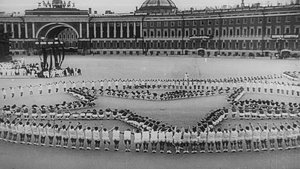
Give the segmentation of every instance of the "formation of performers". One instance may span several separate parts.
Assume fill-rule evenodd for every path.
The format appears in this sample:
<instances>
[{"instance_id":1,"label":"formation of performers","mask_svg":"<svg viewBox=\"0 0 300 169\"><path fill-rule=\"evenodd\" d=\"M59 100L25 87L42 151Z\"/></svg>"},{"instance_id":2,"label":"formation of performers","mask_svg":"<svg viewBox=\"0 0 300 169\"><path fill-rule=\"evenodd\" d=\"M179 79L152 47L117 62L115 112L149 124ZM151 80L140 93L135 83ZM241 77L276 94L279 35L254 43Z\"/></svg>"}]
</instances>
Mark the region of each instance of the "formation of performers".
<instances>
[{"instance_id":1,"label":"formation of performers","mask_svg":"<svg viewBox=\"0 0 300 169\"><path fill-rule=\"evenodd\" d=\"M25 65L26 64L21 64L20 62L16 61L11 61L13 62L8 62L0 63L0 77L4 77L19 76L27 76L36 77L39 71L39 65L38 63L34 63Z\"/></svg>"},{"instance_id":2,"label":"formation of performers","mask_svg":"<svg viewBox=\"0 0 300 169\"><path fill-rule=\"evenodd\" d=\"M39 77L44 78L50 78L59 77L74 76L78 76L82 74L81 69L77 68L72 68L69 67L65 68L55 69L47 70L43 70L43 71L39 73Z\"/></svg>"},{"instance_id":3,"label":"formation of performers","mask_svg":"<svg viewBox=\"0 0 300 169\"><path fill-rule=\"evenodd\" d=\"M158 149L160 153L166 152L170 155L173 151L178 154L183 150L183 153L212 152L218 152L255 151L277 150L296 148L300 146L300 135L299 130L300 124L298 121L290 124L286 123L278 125L273 124L271 125L250 124L245 126L237 125L219 128L211 128L207 125L203 125L196 127L181 128L162 125L153 125L152 129L146 128L127 129L121 132L118 126L108 129L103 125L91 127L86 124L76 123L63 124L62 122L49 121L45 123L39 123L35 121L24 121L16 119L11 121L7 119L0 119L0 136L1 140L7 141L15 143L40 145L43 146L47 145L52 146L76 149L77 148L90 150L92 149L99 150L103 148L107 152L110 148L110 144L113 142L114 150L118 151L121 140L125 147L125 152L130 152L133 144L136 152L142 151L147 153L150 149L154 154Z\"/></svg>"},{"instance_id":4,"label":"formation of performers","mask_svg":"<svg viewBox=\"0 0 300 169\"><path fill-rule=\"evenodd\" d=\"M228 93L230 92L230 88L229 87L225 89L221 88L217 89L215 88L208 90L200 89L202 90L179 90L163 92L157 93L159 92L152 92L148 90L143 91L145 90L140 91L136 90L136 91L122 90L106 89L104 92L101 88L99 91L99 94L102 95L115 97L122 98L141 99L142 100L156 100L165 101L183 99L199 97L206 96L212 96L218 94Z\"/></svg>"},{"instance_id":5,"label":"formation of performers","mask_svg":"<svg viewBox=\"0 0 300 169\"><path fill-rule=\"evenodd\" d=\"M294 71L286 71L283 73L283 77L284 76L290 80L296 81L300 81L300 72Z\"/></svg>"}]
</instances>

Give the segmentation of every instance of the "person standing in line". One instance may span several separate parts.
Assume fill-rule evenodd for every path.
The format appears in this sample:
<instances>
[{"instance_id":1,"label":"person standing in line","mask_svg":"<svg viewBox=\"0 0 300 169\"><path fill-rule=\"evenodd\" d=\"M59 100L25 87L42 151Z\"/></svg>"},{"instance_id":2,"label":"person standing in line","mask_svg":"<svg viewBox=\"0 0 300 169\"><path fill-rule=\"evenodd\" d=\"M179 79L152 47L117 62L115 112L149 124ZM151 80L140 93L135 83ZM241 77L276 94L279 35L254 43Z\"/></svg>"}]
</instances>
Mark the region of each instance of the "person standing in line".
<instances>
[{"instance_id":1,"label":"person standing in line","mask_svg":"<svg viewBox=\"0 0 300 169\"><path fill-rule=\"evenodd\" d=\"M143 148L143 152L148 152L148 148L150 140L150 132L145 128L142 132L142 136Z\"/></svg>"},{"instance_id":2,"label":"person standing in line","mask_svg":"<svg viewBox=\"0 0 300 169\"><path fill-rule=\"evenodd\" d=\"M140 130L138 128L136 131L135 129L134 136L134 140L136 151L137 152L139 152L141 147L142 139L142 134Z\"/></svg>"},{"instance_id":3,"label":"person standing in line","mask_svg":"<svg viewBox=\"0 0 300 169\"><path fill-rule=\"evenodd\" d=\"M205 146L206 148L207 138L207 132L203 126L201 127L200 128L199 141L200 153L204 153L206 150Z\"/></svg>"},{"instance_id":4,"label":"person standing in line","mask_svg":"<svg viewBox=\"0 0 300 169\"><path fill-rule=\"evenodd\" d=\"M218 128L216 132L215 139L216 148L216 152L219 153L221 152L221 144L223 133L221 128Z\"/></svg>"},{"instance_id":5,"label":"person standing in line","mask_svg":"<svg viewBox=\"0 0 300 169\"><path fill-rule=\"evenodd\" d=\"M20 142L22 144L26 143L24 142L25 136L25 128L23 123L22 122L21 120L18 124L17 129L17 134L19 134Z\"/></svg>"},{"instance_id":6,"label":"person standing in line","mask_svg":"<svg viewBox=\"0 0 300 169\"><path fill-rule=\"evenodd\" d=\"M158 133L158 138L160 149L160 153L164 153L165 147L166 137L166 133L164 128L161 128Z\"/></svg>"},{"instance_id":7,"label":"person standing in line","mask_svg":"<svg viewBox=\"0 0 300 169\"><path fill-rule=\"evenodd\" d=\"M151 143L152 153L156 153L158 140L158 127L156 126L154 126L150 133L150 137L151 135L150 139Z\"/></svg>"},{"instance_id":8,"label":"person standing in line","mask_svg":"<svg viewBox=\"0 0 300 169\"><path fill-rule=\"evenodd\" d=\"M223 151L224 152L228 152L229 150L228 151L228 146L230 138L230 133L226 127L223 131L222 143Z\"/></svg>"},{"instance_id":9,"label":"person standing in line","mask_svg":"<svg viewBox=\"0 0 300 169\"><path fill-rule=\"evenodd\" d=\"M268 139L270 143L270 150L273 151L275 150L275 140L277 140L277 135L278 131L275 127L274 122L273 125L271 129L269 129L268 135Z\"/></svg>"},{"instance_id":10,"label":"person standing in line","mask_svg":"<svg viewBox=\"0 0 300 169\"><path fill-rule=\"evenodd\" d=\"M171 154L172 153L171 149L173 142L173 135L174 133L172 129L170 127L166 132L166 136L167 150L167 154Z\"/></svg>"},{"instance_id":11,"label":"person standing in line","mask_svg":"<svg viewBox=\"0 0 300 169\"><path fill-rule=\"evenodd\" d=\"M34 145L38 145L39 141L39 138L40 134L39 129L36 123L37 122L33 122L32 127L32 132L34 136Z\"/></svg>"},{"instance_id":12,"label":"person standing in line","mask_svg":"<svg viewBox=\"0 0 300 169\"><path fill-rule=\"evenodd\" d=\"M118 126L115 126L113 130L112 131L112 138L114 142L114 147L115 151L118 151L119 149L120 135L120 131Z\"/></svg>"},{"instance_id":13,"label":"person standing in line","mask_svg":"<svg viewBox=\"0 0 300 169\"><path fill-rule=\"evenodd\" d=\"M46 133L46 129L45 128L47 124L43 125L45 124L41 123L39 125L39 130L41 139L40 142L41 146L45 146L45 139L47 134Z\"/></svg>"},{"instance_id":14,"label":"person standing in line","mask_svg":"<svg viewBox=\"0 0 300 169\"><path fill-rule=\"evenodd\" d=\"M99 129L98 127L94 127L93 132L92 130L92 134L95 146L95 150L100 150L100 140L101 136L100 138L100 132L101 128Z\"/></svg>"},{"instance_id":15,"label":"person standing in line","mask_svg":"<svg viewBox=\"0 0 300 169\"><path fill-rule=\"evenodd\" d=\"M85 131L85 137L87 144L86 148L87 150L91 150L91 143L93 138L92 131L91 127L85 127L84 133Z\"/></svg>"},{"instance_id":16,"label":"person standing in line","mask_svg":"<svg viewBox=\"0 0 300 169\"><path fill-rule=\"evenodd\" d=\"M61 128L57 123L54 127L55 134L56 140L56 147L61 147L62 136L61 133Z\"/></svg>"},{"instance_id":17,"label":"person standing in line","mask_svg":"<svg viewBox=\"0 0 300 169\"><path fill-rule=\"evenodd\" d=\"M125 130L123 133L124 137L125 151L126 152L130 152L131 150L131 139L132 131L129 129Z\"/></svg>"},{"instance_id":18,"label":"person standing in line","mask_svg":"<svg viewBox=\"0 0 300 169\"><path fill-rule=\"evenodd\" d=\"M209 129L207 137L208 151L210 153L212 153L214 150L215 138L215 134L216 134L214 130L212 128L210 129Z\"/></svg>"},{"instance_id":19,"label":"person standing in line","mask_svg":"<svg viewBox=\"0 0 300 169\"><path fill-rule=\"evenodd\" d=\"M49 146L52 147L53 147L53 140L55 135L54 126L49 123L51 122L48 121L46 129L46 133L48 137L49 142Z\"/></svg>"},{"instance_id":20,"label":"person standing in line","mask_svg":"<svg viewBox=\"0 0 300 169\"><path fill-rule=\"evenodd\" d=\"M238 145L238 151L241 152L243 151L243 145L245 138L245 131L241 125L240 123L239 127L237 143Z\"/></svg>"},{"instance_id":21,"label":"person standing in line","mask_svg":"<svg viewBox=\"0 0 300 169\"><path fill-rule=\"evenodd\" d=\"M104 149L105 151L109 151L110 140L109 135L109 131L105 128L103 128L102 131L102 138L104 145L105 148Z\"/></svg>"},{"instance_id":22,"label":"person standing in line","mask_svg":"<svg viewBox=\"0 0 300 169\"><path fill-rule=\"evenodd\" d=\"M184 149L183 153L186 154L190 153L189 152L189 149L191 141L191 135L190 128L189 130L190 126L189 128L184 130L183 135L183 139Z\"/></svg>"}]
</instances>

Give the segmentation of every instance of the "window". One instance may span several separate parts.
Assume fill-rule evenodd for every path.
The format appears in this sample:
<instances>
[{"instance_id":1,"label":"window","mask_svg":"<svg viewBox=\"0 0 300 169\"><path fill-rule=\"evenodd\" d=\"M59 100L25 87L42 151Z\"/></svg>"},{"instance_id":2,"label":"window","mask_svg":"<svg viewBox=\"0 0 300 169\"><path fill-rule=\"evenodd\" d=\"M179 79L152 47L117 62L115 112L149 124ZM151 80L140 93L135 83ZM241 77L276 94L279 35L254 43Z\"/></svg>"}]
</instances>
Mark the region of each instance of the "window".
<instances>
[{"instance_id":1,"label":"window","mask_svg":"<svg viewBox=\"0 0 300 169\"><path fill-rule=\"evenodd\" d=\"M188 37L189 37L189 30L186 30L185 32L185 36Z\"/></svg>"},{"instance_id":2,"label":"window","mask_svg":"<svg viewBox=\"0 0 300 169\"><path fill-rule=\"evenodd\" d=\"M262 28L258 28L257 33L258 36L262 35Z\"/></svg>"},{"instance_id":3,"label":"window","mask_svg":"<svg viewBox=\"0 0 300 169\"><path fill-rule=\"evenodd\" d=\"M144 37L147 37L147 31L144 31Z\"/></svg>"},{"instance_id":4,"label":"window","mask_svg":"<svg viewBox=\"0 0 300 169\"><path fill-rule=\"evenodd\" d=\"M270 49L270 43L268 41L266 44L266 48L269 49Z\"/></svg>"},{"instance_id":5,"label":"window","mask_svg":"<svg viewBox=\"0 0 300 169\"><path fill-rule=\"evenodd\" d=\"M280 28L281 27L277 27L276 30L276 34L279 35L281 34L280 31L281 33Z\"/></svg>"},{"instance_id":6,"label":"window","mask_svg":"<svg viewBox=\"0 0 300 169\"><path fill-rule=\"evenodd\" d=\"M175 37L175 31L173 29L171 32L171 37Z\"/></svg>"},{"instance_id":7,"label":"window","mask_svg":"<svg viewBox=\"0 0 300 169\"><path fill-rule=\"evenodd\" d=\"M164 32L164 37L168 37L168 31L166 29Z\"/></svg>"},{"instance_id":8,"label":"window","mask_svg":"<svg viewBox=\"0 0 300 169\"><path fill-rule=\"evenodd\" d=\"M285 29L285 34L290 34L290 29L291 28L287 27Z\"/></svg>"},{"instance_id":9,"label":"window","mask_svg":"<svg viewBox=\"0 0 300 169\"><path fill-rule=\"evenodd\" d=\"M295 28L295 34L299 34L300 32L300 28Z\"/></svg>"},{"instance_id":10,"label":"window","mask_svg":"<svg viewBox=\"0 0 300 169\"><path fill-rule=\"evenodd\" d=\"M219 20L215 20L215 25L219 25Z\"/></svg>"},{"instance_id":11,"label":"window","mask_svg":"<svg viewBox=\"0 0 300 169\"><path fill-rule=\"evenodd\" d=\"M168 21L164 21L164 27L168 27Z\"/></svg>"},{"instance_id":12,"label":"window","mask_svg":"<svg viewBox=\"0 0 300 169\"><path fill-rule=\"evenodd\" d=\"M286 16L285 18L285 22L290 22L290 20L291 16Z\"/></svg>"},{"instance_id":13,"label":"window","mask_svg":"<svg viewBox=\"0 0 300 169\"><path fill-rule=\"evenodd\" d=\"M234 23L234 19L230 19L230 23L228 24L232 25Z\"/></svg>"},{"instance_id":14,"label":"window","mask_svg":"<svg viewBox=\"0 0 300 169\"><path fill-rule=\"evenodd\" d=\"M236 30L236 35L239 36L240 36L240 29L238 27Z\"/></svg>"},{"instance_id":15,"label":"window","mask_svg":"<svg viewBox=\"0 0 300 169\"><path fill-rule=\"evenodd\" d=\"M154 31L152 29L150 32L150 37L154 37Z\"/></svg>"},{"instance_id":16,"label":"window","mask_svg":"<svg viewBox=\"0 0 300 169\"><path fill-rule=\"evenodd\" d=\"M243 18L243 24L247 24L247 18Z\"/></svg>"},{"instance_id":17,"label":"window","mask_svg":"<svg viewBox=\"0 0 300 169\"><path fill-rule=\"evenodd\" d=\"M181 30L178 30L177 32L177 36L179 37L183 36L181 34Z\"/></svg>"},{"instance_id":18,"label":"window","mask_svg":"<svg viewBox=\"0 0 300 169\"><path fill-rule=\"evenodd\" d=\"M223 29L223 36L227 36L227 32L226 29Z\"/></svg>"},{"instance_id":19,"label":"window","mask_svg":"<svg viewBox=\"0 0 300 169\"><path fill-rule=\"evenodd\" d=\"M229 35L232 36L233 36L233 29L231 27L229 30Z\"/></svg>"},{"instance_id":20,"label":"window","mask_svg":"<svg viewBox=\"0 0 300 169\"><path fill-rule=\"evenodd\" d=\"M178 21L178 26L182 26L182 21Z\"/></svg>"},{"instance_id":21,"label":"window","mask_svg":"<svg viewBox=\"0 0 300 169\"><path fill-rule=\"evenodd\" d=\"M215 31L215 36L219 36L219 30L217 28Z\"/></svg>"},{"instance_id":22,"label":"window","mask_svg":"<svg viewBox=\"0 0 300 169\"><path fill-rule=\"evenodd\" d=\"M208 33L206 34L211 35L212 34L211 31L212 31L210 27L207 31Z\"/></svg>"},{"instance_id":23,"label":"window","mask_svg":"<svg viewBox=\"0 0 300 169\"><path fill-rule=\"evenodd\" d=\"M200 21L200 25L204 25L204 21Z\"/></svg>"},{"instance_id":24,"label":"window","mask_svg":"<svg viewBox=\"0 0 300 169\"><path fill-rule=\"evenodd\" d=\"M212 21L210 20L208 20L208 25L211 25L212 23Z\"/></svg>"},{"instance_id":25,"label":"window","mask_svg":"<svg viewBox=\"0 0 300 169\"><path fill-rule=\"evenodd\" d=\"M154 27L154 22L150 22L150 27Z\"/></svg>"},{"instance_id":26,"label":"window","mask_svg":"<svg viewBox=\"0 0 300 169\"><path fill-rule=\"evenodd\" d=\"M193 31L193 35L197 35L197 30L194 29Z\"/></svg>"},{"instance_id":27,"label":"window","mask_svg":"<svg viewBox=\"0 0 300 169\"><path fill-rule=\"evenodd\" d=\"M185 26L189 26L189 22L191 21L185 21Z\"/></svg>"},{"instance_id":28,"label":"window","mask_svg":"<svg viewBox=\"0 0 300 169\"><path fill-rule=\"evenodd\" d=\"M268 17L267 19L267 23L271 23L271 17Z\"/></svg>"},{"instance_id":29,"label":"window","mask_svg":"<svg viewBox=\"0 0 300 169\"><path fill-rule=\"evenodd\" d=\"M161 22L159 22L161 21L157 22L157 27L161 27Z\"/></svg>"},{"instance_id":30,"label":"window","mask_svg":"<svg viewBox=\"0 0 300 169\"><path fill-rule=\"evenodd\" d=\"M300 16L297 16L296 21L299 22L300 22Z\"/></svg>"},{"instance_id":31,"label":"window","mask_svg":"<svg viewBox=\"0 0 300 169\"><path fill-rule=\"evenodd\" d=\"M259 23L262 23L263 22L263 18L259 18Z\"/></svg>"},{"instance_id":32,"label":"window","mask_svg":"<svg viewBox=\"0 0 300 169\"><path fill-rule=\"evenodd\" d=\"M227 23L227 19L223 19L223 25L226 25Z\"/></svg>"},{"instance_id":33,"label":"window","mask_svg":"<svg viewBox=\"0 0 300 169\"><path fill-rule=\"evenodd\" d=\"M236 19L236 24L240 24L240 19Z\"/></svg>"},{"instance_id":34,"label":"window","mask_svg":"<svg viewBox=\"0 0 300 169\"><path fill-rule=\"evenodd\" d=\"M255 18L251 18L251 20L250 21L252 25L255 21Z\"/></svg>"},{"instance_id":35,"label":"window","mask_svg":"<svg viewBox=\"0 0 300 169\"><path fill-rule=\"evenodd\" d=\"M204 29L202 29L204 28L200 29L200 35L204 35Z\"/></svg>"},{"instance_id":36,"label":"window","mask_svg":"<svg viewBox=\"0 0 300 169\"><path fill-rule=\"evenodd\" d=\"M196 26L197 25L197 21L193 21L193 26Z\"/></svg>"},{"instance_id":37,"label":"window","mask_svg":"<svg viewBox=\"0 0 300 169\"><path fill-rule=\"evenodd\" d=\"M247 28L244 28L243 30L243 34L244 36L248 36L248 32Z\"/></svg>"},{"instance_id":38,"label":"window","mask_svg":"<svg viewBox=\"0 0 300 169\"><path fill-rule=\"evenodd\" d=\"M250 31L250 35L253 36L254 36L254 28L251 28Z\"/></svg>"},{"instance_id":39,"label":"window","mask_svg":"<svg viewBox=\"0 0 300 169\"><path fill-rule=\"evenodd\" d=\"M174 27L175 26L175 22L171 22L171 27Z\"/></svg>"},{"instance_id":40,"label":"window","mask_svg":"<svg viewBox=\"0 0 300 169\"><path fill-rule=\"evenodd\" d=\"M266 33L267 35L271 35L271 28L267 28L267 32Z\"/></svg>"},{"instance_id":41,"label":"window","mask_svg":"<svg viewBox=\"0 0 300 169\"><path fill-rule=\"evenodd\" d=\"M156 35L157 33L157 37L161 37L161 31L159 30L158 29Z\"/></svg>"},{"instance_id":42,"label":"window","mask_svg":"<svg viewBox=\"0 0 300 169\"><path fill-rule=\"evenodd\" d=\"M281 17L276 17L276 22L279 23L281 22Z\"/></svg>"},{"instance_id":43,"label":"window","mask_svg":"<svg viewBox=\"0 0 300 169\"><path fill-rule=\"evenodd\" d=\"M246 48L246 42L244 40L242 44L243 48Z\"/></svg>"},{"instance_id":44,"label":"window","mask_svg":"<svg viewBox=\"0 0 300 169\"><path fill-rule=\"evenodd\" d=\"M239 49L239 44L240 43L236 42L235 47L235 49Z\"/></svg>"},{"instance_id":45,"label":"window","mask_svg":"<svg viewBox=\"0 0 300 169\"><path fill-rule=\"evenodd\" d=\"M251 47L249 48L253 48L253 42L250 42L249 46Z\"/></svg>"}]
</instances>

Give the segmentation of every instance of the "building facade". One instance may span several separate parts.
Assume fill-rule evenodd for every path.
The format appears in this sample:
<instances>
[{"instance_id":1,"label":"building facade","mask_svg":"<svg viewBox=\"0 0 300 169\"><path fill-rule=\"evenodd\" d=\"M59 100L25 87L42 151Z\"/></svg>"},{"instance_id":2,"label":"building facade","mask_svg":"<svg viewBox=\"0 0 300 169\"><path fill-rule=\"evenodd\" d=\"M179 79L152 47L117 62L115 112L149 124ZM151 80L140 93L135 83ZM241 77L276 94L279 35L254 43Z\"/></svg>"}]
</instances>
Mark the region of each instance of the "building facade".
<instances>
[{"instance_id":1,"label":"building facade","mask_svg":"<svg viewBox=\"0 0 300 169\"><path fill-rule=\"evenodd\" d=\"M69 4L63 4L59 1L53 3L51 7L42 7L32 10L26 10L24 16L8 16L4 15L0 16L0 26L5 32L12 32L11 43L11 52L16 53L24 53L35 50L35 42L44 37L51 39L58 37L62 38L65 34L70 34L74 35L71 44L72 47L77 47L79 52L91 52L101 54L139 54L146 53L152 55L168 54L170 55L193 54L204 54L210 56L221 54L222 55L243 55L266 56L277 53L283 50L300 51L299 35L300 33L300 5L298 1L295 4L275 6L261 6L249 7L245 6L228 9L210 9L200 10L178 11L174 3L169 0L147 0L140 9L132 13L126 14L92 15L86 10L80 10L73 7ZM151 13L152 7L155 12ZM169 3L170 7L166 7Z\"/></svg>"}]
</instances>

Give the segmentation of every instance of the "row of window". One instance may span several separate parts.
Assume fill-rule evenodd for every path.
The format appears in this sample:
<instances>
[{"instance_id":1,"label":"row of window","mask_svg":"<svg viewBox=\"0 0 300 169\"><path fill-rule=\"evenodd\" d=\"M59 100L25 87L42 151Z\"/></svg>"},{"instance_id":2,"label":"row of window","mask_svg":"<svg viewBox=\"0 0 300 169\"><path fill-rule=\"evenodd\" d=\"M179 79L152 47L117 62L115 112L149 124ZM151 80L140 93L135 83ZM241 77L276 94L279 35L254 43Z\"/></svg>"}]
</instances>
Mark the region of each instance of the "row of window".
<instances>
[{"instance_id":1,"label":"row of window","mask_svg":"<svg viewBox=\"0 0 300 169\"><path fill-rule=\"evenodd\" d=\"M181 27L183 22L185 26L194 26L215 25L219 25L221 21L222 23L222 25L226 25L243 24L254 24L258 23L259 24L263 23L263 17L257 17L253 18L248 18L224 19L204 20L197 20L189 21L185 20L173 21L158 21L154 22L154 21L145 22L143 23L145 27L171 27ZM295 16L279 16L275 17L266 17L266 23L275 23L273 22L280 23L284 23L282 22L288 23L292 21L292 18ZM296 16L296 22L300 22L300 16Z\"/></svg>"},{"instance_id":2,"label":"row of window","mask_svg":"<svg viewBox=\"0 0 300 169\"><path fill-rule=\"evenodd\" d=\"M231 27L233 28L222 28L222 32L219 31L219 29L214 29L210 28L204 29L205 28L196 29L192 29L192 31L188 30L190 29L185 29L184 35L183 36L186 37L202 35L211 35L216 37L221 36L261 36L263 32L262 27L258 27L256 28L252 27L248 28L249 27L239 28L235 28ZM171 38L182 37L182 33L182 29L163 30L163 34L161 30L150 30L152 29L148 30L150 31L144 30L144 37L148 37L152 38L159 37L169 37ZM284 27L283 31L280 26L277 26L273 31L271 27L267 27L266 30L265 35L272 35L293 34L297 34L297 36L300 32L300 27L296 27L293 32L292 32L290 27L288 26Z\"/></svg>"}]
</instances>

